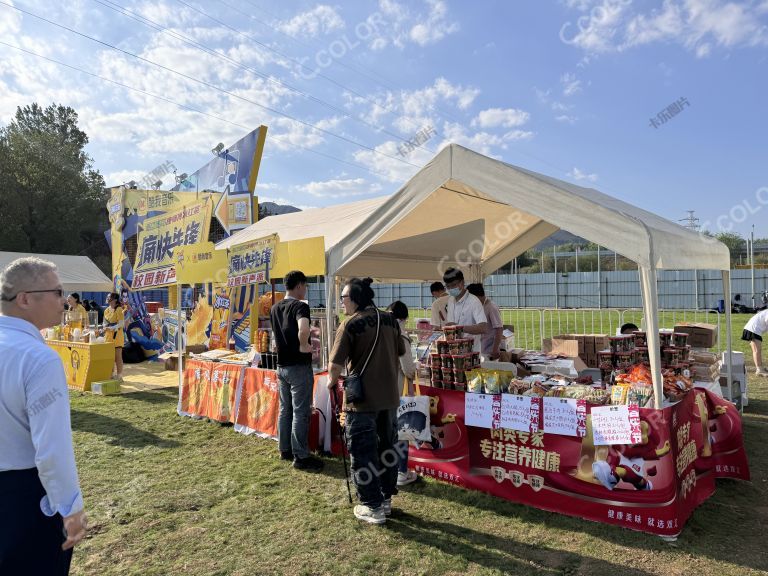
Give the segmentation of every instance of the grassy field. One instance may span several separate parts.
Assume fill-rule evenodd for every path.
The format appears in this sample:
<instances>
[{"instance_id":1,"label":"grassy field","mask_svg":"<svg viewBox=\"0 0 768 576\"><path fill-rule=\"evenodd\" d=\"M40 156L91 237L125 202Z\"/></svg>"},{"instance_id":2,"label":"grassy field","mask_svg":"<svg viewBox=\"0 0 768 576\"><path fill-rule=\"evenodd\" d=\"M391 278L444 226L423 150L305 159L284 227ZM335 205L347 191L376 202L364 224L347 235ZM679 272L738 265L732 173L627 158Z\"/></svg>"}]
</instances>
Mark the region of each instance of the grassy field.
<instances>
[{"instance_id":1,"label":"grassy field","mask_svg":"<svg viewBox=\"0 0 768 576\"><path fill-rule=\"evenodd\" d=\"M75 552L72 575L262 575L359 574L469 575L502 574L551 575L710 575L765 574L768 570L764 530L768 524L768 381L750 381L750 404L744 416L744 433L753 482L719 481L716 494L696 511L677 542L669 545L657 537L541 511L427 480L400 492L392 519L383 527L360 525L347 502L341 460L326 459L326 471L316 475L295 471L277 458L276 442L236 434L232 428L176 416L176 389L109 397L72 394L72 417L77 459L86 503L93 527L87 540ZM746 318L734 319L734 334L739 334Z\"/></svg>"}]
</instances>

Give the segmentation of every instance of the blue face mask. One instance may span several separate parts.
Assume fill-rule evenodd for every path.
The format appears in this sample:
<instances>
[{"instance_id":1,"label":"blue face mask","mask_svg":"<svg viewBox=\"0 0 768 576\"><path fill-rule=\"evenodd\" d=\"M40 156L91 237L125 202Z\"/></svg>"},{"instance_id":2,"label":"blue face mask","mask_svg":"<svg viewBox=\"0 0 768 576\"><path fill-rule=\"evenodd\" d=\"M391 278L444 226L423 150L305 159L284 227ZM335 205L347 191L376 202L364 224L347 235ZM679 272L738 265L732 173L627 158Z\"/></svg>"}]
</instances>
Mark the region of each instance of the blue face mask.
<instances>
[{"instance_id":1,"label":"blue face mask","mask_svg":"<svg viewBox=\"0 0 768 576\"><path fill-rule=\"evenodd\" d=\"M455 287L457 288L449 288L448 291L449 295L455 298L461 293L461 288Z\"/></svg>"}]
</instances>

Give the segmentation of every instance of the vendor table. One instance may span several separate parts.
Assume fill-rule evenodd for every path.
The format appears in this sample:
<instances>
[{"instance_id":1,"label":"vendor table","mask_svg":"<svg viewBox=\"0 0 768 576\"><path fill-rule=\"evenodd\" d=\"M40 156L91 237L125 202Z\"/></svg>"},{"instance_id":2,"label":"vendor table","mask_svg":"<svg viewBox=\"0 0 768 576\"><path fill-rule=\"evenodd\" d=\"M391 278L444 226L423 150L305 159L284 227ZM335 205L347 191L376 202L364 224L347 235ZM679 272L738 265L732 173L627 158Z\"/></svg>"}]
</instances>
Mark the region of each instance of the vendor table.
<instances>
[{"instance_id":1,"label":"vendor table","mask_svg":"<svg viewBox=\"0 0 768 576\"><path fill-rule=\"evenodd\" d=\"M185 365L184 378L180 386L178 412L181 416L203 417L223 423L228 422L234 424L235 431L245 434L255 434L265 437L276 438L279 407L278 378L276 371L228 363L191 359ZM316 406L318 394L327 396L327 390L324 385L325 373L315 375L315 388ZM317 432L321 441L324 440L327 419L323 419L318 424Z\"/></svg>"},{"instance_id":2,"label":"vendor table","mask_svg":"<svg viewBox=\"0 0 768 576\"><path fill-rule=\"evenodd\" d=\"M74 389L82 391L90 391L93 382L111 379L115 356L115 348L113 343L92 343L74 342L59 340L46 340L47 344L55 350L61 358L65 371L68 387Z\"/></svg>"},{"instance_id":3,"label":"vendor table","mask_svg":"<svg viewBox=\"0 0 768 576\"><path fill-rule=\"evenodd\" d=\"M740 416L734 405L705 390L693 389L681 402L662 410L640 409L640 420L646 423L641 444L595 447L592 436L590 406L586 407L586 433L583 437L504 429L489 429L465 425L465 393L423 386L420 391L431 398L430 419L433 440L411 447L408 465L418 473L469 489L479 490L503 498L543 509L665 536L679 535L692 510L714 493L714 478L725 477L749 480L749 471L742 440ZM605 485L595 478L595 468L621 480Z\"/></svg>"},{"instance_id":4,"label":"vendor table","mask_svg":"<svg viewBox=\"0 0 768 576\"><path fill-rule=\"evenodd\" d=\"M661 410L639 409L643 433L639 445L594 446L590 406L586 404L586 431L579 437L535 431L467 426L465 422L465 398L473 394L421 385L421 393L430 397L431 441L410 446L409 466L422 475L535 507L664 536L677 536L694 509L714 493L716 478L725 477L749 480L749 471L742 440L740 416L734 405L704 389L692 389L679 403ZM180 385L178 414L233 423L237 432L276 438L279 402L276 371L194 359L187 362L184 378ZM325 416L317 422L320 446L331 450L331 405L325 382L327 373L315 375L314 406ZM595 469L619 478L617 482L604 484L596 478Z\"/></svg>"}]
</instances>

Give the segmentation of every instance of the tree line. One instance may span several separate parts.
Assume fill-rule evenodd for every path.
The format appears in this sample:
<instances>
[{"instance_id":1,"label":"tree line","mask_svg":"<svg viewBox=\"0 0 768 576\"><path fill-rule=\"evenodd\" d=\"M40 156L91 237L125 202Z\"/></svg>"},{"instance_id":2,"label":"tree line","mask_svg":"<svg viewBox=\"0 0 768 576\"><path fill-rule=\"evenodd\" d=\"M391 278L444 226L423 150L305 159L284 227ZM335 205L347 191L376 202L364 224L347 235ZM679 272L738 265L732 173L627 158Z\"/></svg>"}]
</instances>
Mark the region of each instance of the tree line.
<instances>
[{"instance_id":1,"label":"tree line","mask_svg":"<svg viewBox=\"0 0 768 576\"><path fill-rule=\"evenodd\" d=\"M74 109L58 104L52 104L44 108L35 103L17 109L13 119L6 125L0 127L0 251L79 255L90 257L109 276L111 254L103 234L109 225L106 207L108 196L102 175L93 168L93 160L84 150L89 140L87 134L78 127L78 116Z\"/></svg>"}]
</instances>

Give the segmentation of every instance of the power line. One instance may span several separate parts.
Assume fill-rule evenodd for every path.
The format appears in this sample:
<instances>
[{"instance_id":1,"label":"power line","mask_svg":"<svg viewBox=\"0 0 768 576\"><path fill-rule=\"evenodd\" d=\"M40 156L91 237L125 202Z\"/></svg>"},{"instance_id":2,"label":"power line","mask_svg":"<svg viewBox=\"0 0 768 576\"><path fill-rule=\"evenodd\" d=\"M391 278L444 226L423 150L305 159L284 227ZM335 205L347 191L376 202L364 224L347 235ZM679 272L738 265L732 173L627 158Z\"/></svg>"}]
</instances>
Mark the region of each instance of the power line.
<instances>
[{"instance_id":1,"label":"power line","mask_svg":"<svg viewBox=\"0 0 768 576\"><path fill-rule=\"evenodd\" d=\"M125 89L133 91L155 99L160 100L186 110L209 117L248 131L253 128L238 123L175 101L166 97L149 92L97 74L89 71L34 52L24 48L10 44L0 40L0 44L58 65L110 83ZM346 164L355 168L366 171L377 176L384 176L372 170L367 167L291 142L278 136L271 135L270 138L304 150L311 153Z\"/></svg>"},{"instance_id":2,"label":"power line","mask_svg":"<svg viewBox=\"0 0 768 576\"><path fill-rule=\"evenodd\" d=\"M405 138L382 127L372 124L361 118L354 116L343 109L281 80L255 69L237 60L201 44L190 37L165 27L158 23L110 0L92 0L97 3L137 22L178 39L204 52L227 62L231 65L255 75L271 83L279 85L307 99L320 104L349 119L360 123L378 132L382 132L398 140L406 142Z\"/></svg>"},{"instance_id":3,"label":"power line","mask_svg":"<svg viewBox=\"0 0 768 576\"><path fill-rule=\"evenodd\" d=\"M270 107L263 105L206 81L198 79L108 43L46 18L12 5L0 0L0 4L30 16L117 51L196 83L200 84L261 108L328 135L374 153L403 163L416 168L422 168L406 160L385 153L352 139L317 126Z\"/></svg>"}]
</instances>

